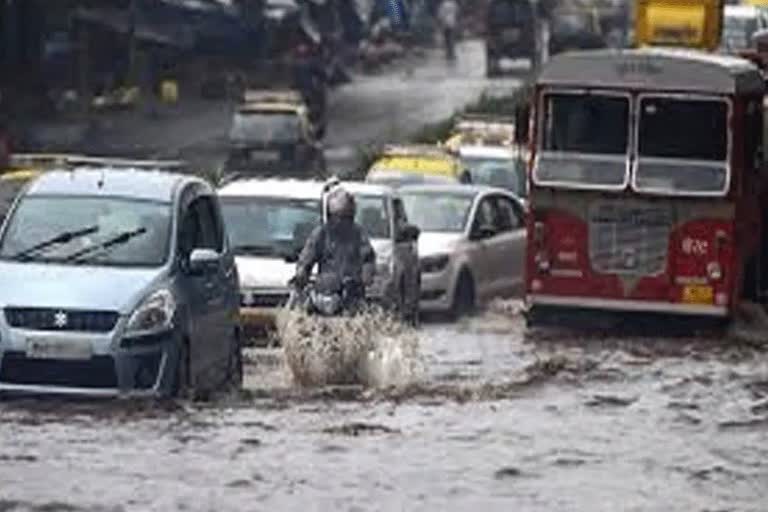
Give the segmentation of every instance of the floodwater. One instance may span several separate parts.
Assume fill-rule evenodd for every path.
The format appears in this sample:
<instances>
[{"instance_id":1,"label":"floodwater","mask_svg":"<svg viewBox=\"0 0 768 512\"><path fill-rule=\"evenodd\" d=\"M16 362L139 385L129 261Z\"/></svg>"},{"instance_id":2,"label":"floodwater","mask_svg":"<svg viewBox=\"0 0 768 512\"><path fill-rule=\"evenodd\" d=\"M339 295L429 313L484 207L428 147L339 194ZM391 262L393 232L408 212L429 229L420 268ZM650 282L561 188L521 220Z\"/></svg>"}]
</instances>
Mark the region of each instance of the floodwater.
<instances>
[{"instance_id":1,"label":"floodwater","mask_svg":"<svg viewBox=\"0 0 768 512\"><path fill-rule=\"evenodd\" d=\"M510 310L496 310L457 325L428 324L418 334L425 372L418 381L374 391L353 387L298 388L294 386L278 349L249 352L247 389L242 396L201 403L12 401L0 404L0 510L64 511L406 510L647 511L764 511L768 506L768 359L765 347L726 339L647 339L526 332L523 319Z\"/></svg>"}]
</instances>

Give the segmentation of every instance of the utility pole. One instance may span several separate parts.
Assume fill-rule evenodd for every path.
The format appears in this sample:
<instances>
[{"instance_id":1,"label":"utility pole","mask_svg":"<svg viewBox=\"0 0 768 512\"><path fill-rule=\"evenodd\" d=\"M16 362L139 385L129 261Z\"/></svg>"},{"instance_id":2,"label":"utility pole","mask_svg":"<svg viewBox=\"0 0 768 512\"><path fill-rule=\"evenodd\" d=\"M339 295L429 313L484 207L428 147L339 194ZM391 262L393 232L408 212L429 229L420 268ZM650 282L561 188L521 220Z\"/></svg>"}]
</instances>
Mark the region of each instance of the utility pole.
<instances>
[{"instance_id":1,"label":"utility pole","mask_svg":"<svg viewBox=\"0 0 768 512\"><path fill-rule=\"evenodd\" d=\"M536 49L533 70L534 75L538 74L542 67L549 59L549 51L551 32L551 20L558 0L535 0L534 6L536 14L535 29Z\"/></svg>"},{"instance_id":2,"label":"utility pole","mask_svg":"<svg viewBox=\"0 0 768 512\"><path fill-rule=\"evenodd\" d=\"M130 86L135 86L138 84L137 55L138 51L137 44L137 34L138 0L130 0L129 13L128 44L128 81Z\"/></svg>"}]
</instances>

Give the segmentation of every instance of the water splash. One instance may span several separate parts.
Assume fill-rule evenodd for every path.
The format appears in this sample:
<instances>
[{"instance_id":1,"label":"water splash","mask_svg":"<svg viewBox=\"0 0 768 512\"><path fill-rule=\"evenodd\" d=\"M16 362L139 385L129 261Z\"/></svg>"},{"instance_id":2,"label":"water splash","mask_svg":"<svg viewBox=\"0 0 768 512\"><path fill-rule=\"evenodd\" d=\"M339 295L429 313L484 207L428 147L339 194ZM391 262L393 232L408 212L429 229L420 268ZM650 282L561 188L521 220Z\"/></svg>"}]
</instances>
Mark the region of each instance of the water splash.
<instances>
[{"instance_id":1,"label":"water splash","mask_svg":"<svg viewBox=\"0 0 768 512\"><path fill-rule=\"evenodd\" d=\"M425 370L419 348L419 338L415 330L402 324L383 312L374 310L349 318L330 318L308 315L302 312L284 310L278 315L277 328L284 350L287 364L296 383L303 387L342 385L360 385L373 388L394 387L409 385L421 378Z\"/></svg>"}]
</instances>

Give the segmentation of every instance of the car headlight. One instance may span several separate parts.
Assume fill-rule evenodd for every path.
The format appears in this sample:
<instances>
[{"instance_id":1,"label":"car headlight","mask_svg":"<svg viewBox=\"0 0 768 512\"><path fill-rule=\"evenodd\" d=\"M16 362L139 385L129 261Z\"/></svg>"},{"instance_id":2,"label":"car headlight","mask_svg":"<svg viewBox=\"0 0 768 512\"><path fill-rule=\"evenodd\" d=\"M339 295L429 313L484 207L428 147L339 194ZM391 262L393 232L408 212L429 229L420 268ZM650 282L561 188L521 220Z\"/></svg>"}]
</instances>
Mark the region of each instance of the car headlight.
<instances>
[{"instance_id":1,"label":"car headlight","mask_svg":"<svg viewBox=\"0 0 768 512\"><path fill-rule=\"evenodd\" d=\"M443 271L447 267L450 260L450 255L436 255L434 256L425 257L420 260L420 268L423 273L437 273Z\"/></svg>"},{"instance_id":2,"label":"car headlight","mask_svg":"<svg viewBox=\"0 0 768 512\"><path fill-rule=\"evenodd\" d=\"M149 296L140 304L129 318L126 329L126 334L133 336L151 334L171 329L173 326L173 321L176 309L176 302L172 294L169 290L164 289L156 292Z\"/></svg>"}]
</instances>

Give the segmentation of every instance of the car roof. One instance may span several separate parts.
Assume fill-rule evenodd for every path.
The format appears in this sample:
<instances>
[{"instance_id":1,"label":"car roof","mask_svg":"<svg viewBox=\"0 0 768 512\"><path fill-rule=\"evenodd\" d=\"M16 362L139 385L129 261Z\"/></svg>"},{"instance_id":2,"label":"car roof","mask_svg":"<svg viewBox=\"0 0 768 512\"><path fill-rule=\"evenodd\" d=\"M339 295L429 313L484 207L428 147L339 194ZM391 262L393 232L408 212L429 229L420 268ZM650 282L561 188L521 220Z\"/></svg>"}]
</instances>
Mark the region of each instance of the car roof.
<instances>
[{"instance_id":1,"label":"car roof","mask_svg":"<svg viewBox=\"0 0 768 512\"><path fill-rule=\"evenodd\" d=\"M418 185L405 185L399 188L400 195L405 195L409 193L417 193L428 192L452 194L459 194L469 196L474 196L491 192L503 192L506 196L509 193L501 189L479 185L461 184L428 184L424 185L420 184Z\"/></svg>"},{"instance_id":2,"label":"car roof","mask_svg":"<svg viewBox=\"0 0 768 512\"><path fill-rule=\"evenodd\" d=\"M301 200L320 199L322 195L325 183L317 180L310 180L271 178L250 178L231 182L219 189L218 194L222 197L282 197L288 199L297 199Z\"/></svg>"},{"instance_id":3,"label":"car roof","mask_svg":"<svg viewBox=\"0 0 768 512\"><path fill-rule=\"evenodd\" d=\"M286 103L250 103L239 106L237 112L243 115L253 115L273 113L282 113L298 115L303 109L303 105L299 105Z\"/></svg>"},{"instance_id":4,"label":"car roof","mask_svg":"<svg viewBox=\"0 0 768 512\"><path fill-rule=\"evenodd\" d=\"M41 174L30 186L25 195L85 195L133 198L143 200L170 202L179 186L185 182L195 182L206 184L203 180L191 176L167 172L119 168L102 168L87 167L68 170L52 170Z\"/></svg>"},{"instance_id":5,"label":"car roof","mask_svg":"<svg viewBox=\"0 0 768 512\"><path fill-rule=\"evenodd\" d=\"M359 181L352 182L349 181L345 182L341 182L340 186L352 194L366 195L389 196L396 195L396 191L393 187L386 185L374 183L358 182Z\"/></svg>"}]
</instances>

